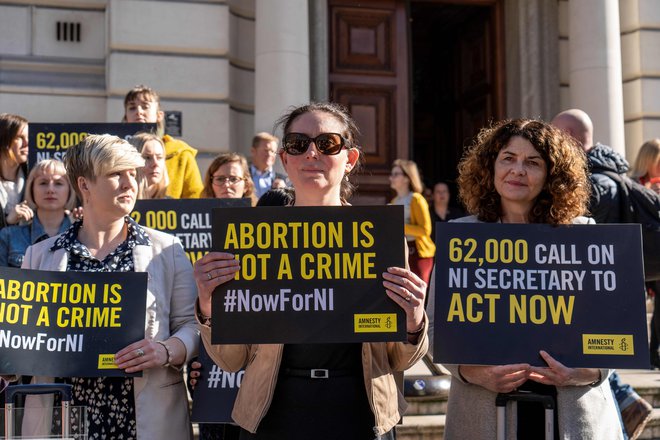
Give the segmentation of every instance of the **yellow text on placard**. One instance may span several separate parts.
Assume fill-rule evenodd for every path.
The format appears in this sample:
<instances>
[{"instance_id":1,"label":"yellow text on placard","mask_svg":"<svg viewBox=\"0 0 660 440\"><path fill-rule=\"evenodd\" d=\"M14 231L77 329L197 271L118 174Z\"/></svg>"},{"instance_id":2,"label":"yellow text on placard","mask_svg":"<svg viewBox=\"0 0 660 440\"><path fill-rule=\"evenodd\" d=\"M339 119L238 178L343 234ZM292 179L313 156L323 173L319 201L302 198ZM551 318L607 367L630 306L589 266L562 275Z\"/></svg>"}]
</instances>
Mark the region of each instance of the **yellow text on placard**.
<instances>
[{"instance_id":1,"label":"yellow text on placard","mask_svg":"<svg viewBox=\"0 0 660 440\"><path fill-rule=\"evenodd\" d=\"M355 333L382 333L397 332L397 316L393 313L388 314L354 314L354 329Z\"/></svg>"},{"instance_id":2,"label":"yellow text on placard","mask_svg":"<svg viewBox=\"0 0 660 440\"><path fill-rule=\"evenodd\" d=\"M634 355L633 335L592 334L582 334L583 350L583 354L602 355Z\"/></svg>"}]
</instances>

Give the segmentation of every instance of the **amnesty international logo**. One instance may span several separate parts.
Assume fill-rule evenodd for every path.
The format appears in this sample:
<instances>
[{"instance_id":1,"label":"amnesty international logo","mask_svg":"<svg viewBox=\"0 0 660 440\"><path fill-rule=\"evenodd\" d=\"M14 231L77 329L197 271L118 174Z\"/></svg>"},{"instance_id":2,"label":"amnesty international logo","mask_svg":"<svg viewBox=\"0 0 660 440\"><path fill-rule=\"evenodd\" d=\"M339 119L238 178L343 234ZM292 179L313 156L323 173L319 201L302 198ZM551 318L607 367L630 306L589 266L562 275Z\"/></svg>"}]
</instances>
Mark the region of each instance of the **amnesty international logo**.
<instances>
[{"instance_id":1,"label":"amnesty international logo","mask_svg":"<svg viewBox=\"0 0 660 440\"><path fill-rule=\"evenodd\" d=\"M114 354L99 354L98 361L98 369L116 369L118 368L115 362Z\"/></svg>"},{"instance_id":2,"label":"amnesty international logo","mask_svg":"<svg viewBox=\"0 0 660 440\"><path fill-rule=\"evenodd\" d=\"M583 350L583 354L606 355L634 355L633 335L618 335L596 334L582 334Z\"/></svg>"},{"instance_id":3,"label":"amnesty international logo","mask_svg":"<svg viewBox=\"0 0 660 440\"><path fill-rule=\"evenodd\" d=\"M393 333L397 331L397 319L396 314L354 314L354 333Z\"/></svg>"}]
</instances>

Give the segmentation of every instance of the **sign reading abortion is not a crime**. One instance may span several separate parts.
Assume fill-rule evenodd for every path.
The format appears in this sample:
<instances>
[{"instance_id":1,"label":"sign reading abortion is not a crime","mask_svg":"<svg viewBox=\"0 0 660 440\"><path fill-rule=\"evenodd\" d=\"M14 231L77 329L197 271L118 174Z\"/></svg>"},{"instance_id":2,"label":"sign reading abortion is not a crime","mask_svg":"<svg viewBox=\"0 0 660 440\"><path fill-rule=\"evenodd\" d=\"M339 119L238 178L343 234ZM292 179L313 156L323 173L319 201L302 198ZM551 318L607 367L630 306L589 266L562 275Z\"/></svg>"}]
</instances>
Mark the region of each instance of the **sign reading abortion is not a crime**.
<instances>
[{"instance_id":1,"label":"sign reading abortion is not a crime","mask_svg":"<svg viewBox=\"0 0 660 440\"><path fill-rule=\"evenodd\" d=\"M404 311L388 297L383 286L382 273L392 266L404 267L403 210L401 206L388 206L348 207L273 207L218 209L213 210L213 249L233 253L240 263L240 269L235 279L217 288L212 300L213 314L212 338L213 344L264 343L329 343L403 341L406 337L406 323Z\"/></svg>"},{"instance_id":2,"label":"sign reading abortion is not a crime","mask_svg":"<svg viewBox=\"0 0 660 440\"><path fill-rule=\"evenodd\" d=\"M144 338L147 279L147 273L56 272L9 268L0 268L0 374L14 374L70 377L75 376L91 377L102 376L137 376L141 374L127 374L114 365L114 354L125 346Z\"/></svg>"},{"instance_id":3,"label":"sign reading abortion is not a crime","mask_svg":"<svg viewBox=\"0 0 660 440\"><path fill-rule=\"evenodd\" d=\"M649 364L640 225L566 225L562 226L458 223L438 223L437 227L435 332L434 337L434 361L438 363L496 365L522 363L545 365L538 352L542 349L565 365L571 367L614 368L647 368Z\"/></svg>"}]
</instances>

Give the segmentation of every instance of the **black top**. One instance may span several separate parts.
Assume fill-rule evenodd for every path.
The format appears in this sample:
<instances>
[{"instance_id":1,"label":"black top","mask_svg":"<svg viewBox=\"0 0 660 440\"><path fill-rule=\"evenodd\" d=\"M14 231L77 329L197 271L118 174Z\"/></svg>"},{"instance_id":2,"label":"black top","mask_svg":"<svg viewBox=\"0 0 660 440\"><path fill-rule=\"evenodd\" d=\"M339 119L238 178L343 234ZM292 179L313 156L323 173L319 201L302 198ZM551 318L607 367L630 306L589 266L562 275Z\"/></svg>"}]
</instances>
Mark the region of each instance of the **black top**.
<instances>
[{"instance_id":1,"label":"black top","mask_svg":"<svg viewBox=\"0 0 660 440\"><path fill-rule=\"evenodd\" d=\"M242 430L240 440L251 439L323 440L365 440L374 438L375 419L366 395L366 387L362 370L362 344L291 344L285 345L273 399L266 415L261 422L255 435ZM329 369L332 376L332 370L353 371L356 373L326 379L315 379L298 375L286 375L286 369Z\"/></svg>"},{"instance_id":2,"label":"black top","mask_svg":"<svg viewBox=\"0 0 660 440\"><path fill-rule=\"evenodd\" d=\"M448 221L466 216L466 213L460 208L449 206L447 210L445 218L443 219L437 214L432 203L428 205L432 224L432 229L431 238L435 243L435 223L438 222L448 222Z\"/></svg>"}]
</instances>

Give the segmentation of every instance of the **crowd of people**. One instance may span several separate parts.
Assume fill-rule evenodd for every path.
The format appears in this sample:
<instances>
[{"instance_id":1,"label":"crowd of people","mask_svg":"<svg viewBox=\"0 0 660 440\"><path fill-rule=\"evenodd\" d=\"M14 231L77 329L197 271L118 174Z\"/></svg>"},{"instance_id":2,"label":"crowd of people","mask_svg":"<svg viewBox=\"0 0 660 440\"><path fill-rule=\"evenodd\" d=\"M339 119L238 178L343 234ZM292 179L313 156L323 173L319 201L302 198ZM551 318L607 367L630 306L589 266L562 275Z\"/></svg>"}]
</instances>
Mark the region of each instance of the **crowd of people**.
<instances>
[{"instance_id":1,"label":"crowd of people","mask_svg":"<svg viewBox=\"0 0 660 440\"><path fill-rule=\"evenodd\" d=\"M164 133L164 115L157 92L139 85L125 96L123 121L157 124L156 133L139 133L126 140L110 135L91 135L68 149L64 161L43 160L28 170L28 121L20 116L0 113L0 266L57 271L112 272L149 272L144 337L115 353L115 364L128 373L143 372L141 377L70 377L57 379L73 385L74 403L88 407L89 439L193 438L182 368L186 366L193 386L203 373L195 359L201 342L214 362L226 371L246 370L231 416L236 425L201 425L200 439L306 439L311 438L392 439L406 406L397 377L426 355L434 316L427 317L427 296L434 293L435 226L437 222L579 224L618 223L617 185L603 170L626 175L660 195L660 138L643 144L631 170L626 160L609 147L593 142L593 127L586 113L575 109L560 113L550 122L525 119L503 120L483 129L458 165L458 200L451 202L450 182L435 182L428 198L420 171L414 161L398 159L392 163L389 183L394 195L389 204L404 206L405 266L388 268L381 274L383 293L405 311L406 342L326 344L211 344L211 301L216 288L233 279L240 268L234 253L211 251L191 265L178 238L137 224L130 216L137 199L244 198L247 206L347 207L355 190L354 177L363 165L358 128L345 107L331 103L312 103L290 109L277 123L283 134L281 140L267 132L254 135L249 159L233 151L215 156L202 179L193 147ZM540 351L545 368L523 363L507 365L444 365L452 374L445 439L494 438L496 421L495 395L519 389L550 396L557 401L554 438L636 439L651 415L651 407L610 369L576 368L560 363L550 352ZM535 428L543 423L531 405L519 404L517 413L507 424L522 438L535 438ZM36 411L24 419L22 435L42 435L58 423ZM651 365L659 368L660 312L654 310L650 345ZM299 373L319 369L345 372L329 380L311 380ZM51 395L28 396L28 405L49 408L55 403ZM646 283L649 296L660 292L660 282ZM54 381L52 377L26 378L39 384ZM3 376L3 387L8 381L27 380L18 376ZM285 173L274 171L278 156Z\"/></svg>"}]
</instances>

